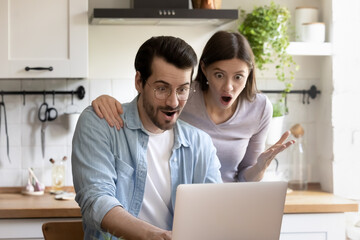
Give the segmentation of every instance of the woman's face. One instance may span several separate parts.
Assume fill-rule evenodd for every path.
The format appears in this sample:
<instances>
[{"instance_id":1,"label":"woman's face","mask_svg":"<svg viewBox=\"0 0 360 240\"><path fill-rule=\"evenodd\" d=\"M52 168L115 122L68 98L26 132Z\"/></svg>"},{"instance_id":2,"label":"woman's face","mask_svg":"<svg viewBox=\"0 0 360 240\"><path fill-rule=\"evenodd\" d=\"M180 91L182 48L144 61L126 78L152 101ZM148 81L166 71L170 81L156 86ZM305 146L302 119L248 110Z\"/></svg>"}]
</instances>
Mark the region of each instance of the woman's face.
<instances>
[{"instance_id":1,"label":"woman's face","mask_svg":"<svg viewBox=\"0 0 360 240\"><path fill-rule=\"evenodd\" d=\"M206 93L207 97L210 97L211 103L222 109L228 109L236 102L238 97L245 87L248 76L250 72L249 68L246 62L236 58L228 60L223 60L215 62L206 67L201 61L201 68L208 81L209 88Z\"/></svg>"}]
</instances>

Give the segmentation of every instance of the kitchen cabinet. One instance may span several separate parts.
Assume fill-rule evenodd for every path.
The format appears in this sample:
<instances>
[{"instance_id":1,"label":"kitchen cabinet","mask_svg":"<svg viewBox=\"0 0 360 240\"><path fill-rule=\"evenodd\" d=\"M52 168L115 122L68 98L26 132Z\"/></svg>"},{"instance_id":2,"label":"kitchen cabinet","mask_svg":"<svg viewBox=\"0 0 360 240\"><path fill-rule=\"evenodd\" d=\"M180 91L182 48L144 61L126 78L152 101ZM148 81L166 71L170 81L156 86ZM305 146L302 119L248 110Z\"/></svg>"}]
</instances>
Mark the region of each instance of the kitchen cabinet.
<instances>
[{"instance_id":1,"label":"kitchen cabinet","mask_svg":"<svg viewBox=\"0 0 360 240\"><path fill-rule=\"evenodd\" d=\"M282 224L281 231L280 240L302 240L306 239L317 240L333 240L346 239L345 213L322 213L320 214L284 214Z\"/></svg>"},{"instance_id":2,"label":"kitchen cabinet","mask_svg":"<svg viewBox=\"0 0 360 240\"><path fill-rule=\"evenodd\" d=\"M18 240L29 239L37 239L35 240L43 239L42 226L43 223L53 221L70 221L81 220L81 213L78 204L73 200L55 200L54 196L49 193L47 188L45 195L35 196L24 195L20 194L21 188L0 188L0 239L14 239ZM73 187L66 187L65 191L73 192Z\"/></svg>"},{"instance_id":3,"label":"kitchen cabinet","mask_svg":"<svg viewBox=\"0 0 360 240\"><path fill-rule=\"evenodd\" d=\"M83 0L72 1L66 0L57 0L53 1L41 0L0 0L0 79L19 78L85 78L88 74L88 0Z\"/></svg>"},{"instance_id":4,"label":"kitchen cabinet","mask_svg":"<svg viewBox=\"0 0 360 240\"><path fill-rule=\"evenodd\" d=\"M307 191L294 191L287 194L282 223L281 230L280 240L301 240L305 239L318 240L334 240L345 239L346 231L346 225L345 212L358 212L358 206L356 202L320 190L320 185L313 184L309 186Z\"/></svg>"},{"instance_id":5,"label":"kitchen cabinet","mask_svg":"<svg viewBox=\"0 0 360 240\"><path fill-rule=\"evenodd\" d=\"M43 240L42 224L46 222L63 221L70 221L81 220L81 218L41 218L39 219L0 219L0 239L4 239L11 240L9 239L18 240L24 240L28 239L37 240Z\"/></svg>"}]
</instances>

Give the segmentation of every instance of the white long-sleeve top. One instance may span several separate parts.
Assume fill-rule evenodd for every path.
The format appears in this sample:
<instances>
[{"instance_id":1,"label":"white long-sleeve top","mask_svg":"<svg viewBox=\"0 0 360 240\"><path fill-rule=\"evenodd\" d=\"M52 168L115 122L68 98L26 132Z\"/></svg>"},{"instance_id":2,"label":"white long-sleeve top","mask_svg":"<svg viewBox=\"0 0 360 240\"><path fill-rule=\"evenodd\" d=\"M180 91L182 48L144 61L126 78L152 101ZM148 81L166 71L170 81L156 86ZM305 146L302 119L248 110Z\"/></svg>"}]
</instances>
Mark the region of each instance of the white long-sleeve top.
<instances>
[{"instance_id":1,"label":"white long-sleeve top","mask_svg":"<svg viewBox=\"0 0 360 240\"><path fill-rule=\"evenodd\" d=\"M243 171L247 168L255 164L260 153L264 151L267 133L272 116L272 106L270 101L265 95L258 93L252 102L245 100L239 101L235 112L231 118L225 122L220 124L215 124L208 115L205 104L203 94L198 83L196 81L191 85L196 91L188 100L183 111L180 116L181 119L204 131L210 135L217 150L217 155L221 163L221 174L224 182L245 181L243 175Z\"/></svg>"}]
</instances>

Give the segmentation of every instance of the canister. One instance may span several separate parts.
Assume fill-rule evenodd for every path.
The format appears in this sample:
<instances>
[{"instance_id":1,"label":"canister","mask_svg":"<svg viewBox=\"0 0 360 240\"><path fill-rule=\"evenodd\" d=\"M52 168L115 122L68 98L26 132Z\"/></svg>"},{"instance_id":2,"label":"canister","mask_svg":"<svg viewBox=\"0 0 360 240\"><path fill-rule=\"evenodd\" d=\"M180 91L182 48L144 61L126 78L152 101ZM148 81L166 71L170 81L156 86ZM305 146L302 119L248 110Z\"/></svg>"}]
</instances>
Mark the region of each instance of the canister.
<instances>
[{"instance_id":1,"label":"canister","mask_svg":"<svg viewBox=\"0 0 360 240\"><path fill-rule=\"evenodd\" d=\"M321 22L312 22L308 23L303 23L302 26L302 41L305 42L310 42L323 43L325 40L325 23Z\"/></svg>"},{"instance_id":2,"label":"canister","mask_svg":"<svg viewBox=\"0 0 360 240\"><path fill-rule=\"evenodd\" d=\"M297 7L295 11L295 27L296 37L295 35L296 41L302 41L302 32L303 23L319 22L318 9L314 7Z\"/></svg>"}]
</instances>

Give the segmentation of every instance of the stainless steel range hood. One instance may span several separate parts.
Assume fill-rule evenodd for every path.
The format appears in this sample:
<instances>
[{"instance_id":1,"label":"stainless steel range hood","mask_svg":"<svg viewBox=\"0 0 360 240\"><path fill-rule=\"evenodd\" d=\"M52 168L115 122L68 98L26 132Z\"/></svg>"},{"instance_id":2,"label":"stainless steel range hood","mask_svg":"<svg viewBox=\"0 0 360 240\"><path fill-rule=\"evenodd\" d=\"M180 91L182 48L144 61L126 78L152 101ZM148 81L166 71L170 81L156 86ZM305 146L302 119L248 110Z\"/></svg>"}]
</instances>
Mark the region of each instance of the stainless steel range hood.
<instances>
[{"instance_id":1,"label":"stainless steel range hood","mask_svg":"<svg viewBox=\"0 0 360 240\"><path fill-rule=\"evenodd\" d=\"M90 21L91 24L141 25L183 25L206 24L210 24L219 25L238 19L238 10L228 9L220 9L216 10L208 9L190 9L190 7L187 0L155 0L151 1L147 0L133 0L133 8L122 9L120 8L94 8Z\"/></svg>"}]
</instances>

